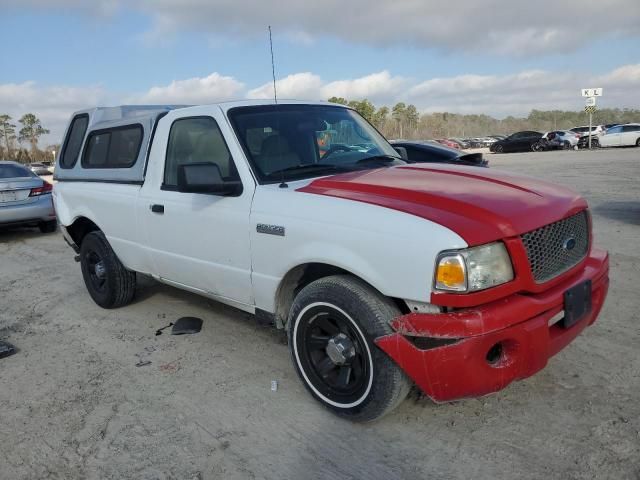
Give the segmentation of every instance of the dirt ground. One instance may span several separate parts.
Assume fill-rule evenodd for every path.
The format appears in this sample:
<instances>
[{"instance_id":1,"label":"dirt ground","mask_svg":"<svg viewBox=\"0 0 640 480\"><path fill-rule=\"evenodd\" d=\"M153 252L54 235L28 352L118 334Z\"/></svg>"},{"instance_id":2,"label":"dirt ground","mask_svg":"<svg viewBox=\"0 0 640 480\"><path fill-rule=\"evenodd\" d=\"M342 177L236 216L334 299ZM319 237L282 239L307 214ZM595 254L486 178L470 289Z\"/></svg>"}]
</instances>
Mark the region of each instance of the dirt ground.
<instances>
[{"instance_id":1,"label":"dirt ground","mask_svg":"<svg viewBox=\"0 0 640 480\"><path fill-rule=\"evenodd\" d=\"M608 151L487 155L492 166L552 180L576 189L589 200L593 214L596 242L611 252L611 284L609 297L597 323L551 361L545 371L489 397L436 406L414 394L393 413L372 424L358 425L336 418L312 400L296 377L282 333L259 325L249 315L185 292L144 280L134 304L111 312L96 307L85 290L78 265L59 234L41 235L35 228L0 232L0 339L11 341L20 349L16 355L0 360L0 479L129 479L299 479L495 478L640 479L640 208L640 148ZM203 317L203 332L189 336L154 335L156 330L181 316ZM271 380L278 381L278 390L271 391ZM135 366L139 361L151 361L147 366Z\"/></svg>"}]
</instances>

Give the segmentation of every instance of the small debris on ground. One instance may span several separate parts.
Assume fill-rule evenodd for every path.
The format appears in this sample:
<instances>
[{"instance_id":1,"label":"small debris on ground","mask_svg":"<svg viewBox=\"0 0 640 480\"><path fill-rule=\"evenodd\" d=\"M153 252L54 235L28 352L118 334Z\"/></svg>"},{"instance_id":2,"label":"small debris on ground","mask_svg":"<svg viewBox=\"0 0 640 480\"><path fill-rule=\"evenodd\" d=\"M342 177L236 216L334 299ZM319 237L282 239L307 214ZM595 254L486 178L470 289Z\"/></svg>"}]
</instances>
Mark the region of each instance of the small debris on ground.
<instances>
[{"instance_id":1,"label":"small debris on ground","mask_svg":"<svg viewBox=\"0 0 640 480\"><path fill-rule=\"evenodd\" d=\"M278 389L278 382L276 380L272 380L271 383L271 391L276 392Z\"/></svg>"},{"instance_id":2,"label":"small debris on ground","mask_svg":"<svg viewBox=\"0 0 640 480\"><path fill-rule=\"evenodd\" d=\"M140 360L139 362L134 365L137 367L141 367L146 366L151 364L152 362L148 360Z\"/></svg>"},{"instance_id":3,"label":"small debris on ground","mask_svg":"<svg viewBox=\"0 0 640 480\"><path fill-rule=\"evenodd\" d=\"M171 334L174 335L192 334L199 333L201 330L203 321L199 318L195 317L183 317L178 319L173 326Z\"/></svg>"},{"instance_id":4,"label":"small debris on ground","mask_svg":"<svg viewBox=\"0 0 640 480\"><path fill-rule=\"evenodd\" d=\"M9 356L14 354L16 350L14 346L6 342L2 341L0 341L0 358L8 357Z\"/></svg>"}]
</instances>

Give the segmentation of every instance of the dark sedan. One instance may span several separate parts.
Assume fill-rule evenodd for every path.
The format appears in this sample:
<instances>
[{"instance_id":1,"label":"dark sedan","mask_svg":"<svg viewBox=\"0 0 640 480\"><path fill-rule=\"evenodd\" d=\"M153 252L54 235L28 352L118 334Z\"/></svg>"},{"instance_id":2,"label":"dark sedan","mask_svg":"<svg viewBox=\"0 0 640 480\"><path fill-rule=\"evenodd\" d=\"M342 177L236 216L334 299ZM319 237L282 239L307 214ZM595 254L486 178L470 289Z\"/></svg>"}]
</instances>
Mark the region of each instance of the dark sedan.
<instances>
[{"instance_id":1,"label":"dark sedan","mask_svg":"<svg viewBox=\"0 0 640 480\"><path fill-rule=\"evenodd\" d=\"M535 151L540 151L544 149L544 145L541 140L543 135L542 133L533 131L522 131L511 135L502 140L497 141L490 146L490 151L495 153L512 152Z\"/></svg>"},{"instance_id":2,"label":"dark sedan","mask_svg":"<svg viewBox=\"0 0 640 480\"><path fill-rule=\"evenodd\" d=\"M443 163L484 167L488 166L488 161L484 159L482 153L468 153L441 145L429 142L409 141L396 141L390 143L395 147L401 147L405 149L407 154L406 162L411 163Z\"/></svg>"}]
</instances>

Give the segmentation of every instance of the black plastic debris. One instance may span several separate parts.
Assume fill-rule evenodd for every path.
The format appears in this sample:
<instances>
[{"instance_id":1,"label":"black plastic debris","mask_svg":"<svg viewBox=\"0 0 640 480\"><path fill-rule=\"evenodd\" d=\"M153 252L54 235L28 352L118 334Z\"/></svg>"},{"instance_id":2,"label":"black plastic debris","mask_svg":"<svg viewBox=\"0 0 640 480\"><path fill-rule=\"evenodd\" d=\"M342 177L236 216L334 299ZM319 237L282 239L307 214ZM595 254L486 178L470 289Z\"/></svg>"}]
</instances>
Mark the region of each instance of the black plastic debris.
<instances>
[{"instance_id":1,"label":"black plastic debris","mask_svg":"<svg viewBox=\"0 0 640 480\"><path fill-rule=\"evenodd\" d=\"M155 335L158 336L162 334L163 330L164 330L174 325L172 322L167 325L159 329L155 332Z\"/></svg>"},{"instance_id":2,"label":"black plastic debris","mask_svg":"<svg viewBox=\"0 0 640 480\"><path fill-rule=\"evenodd\" d=\"M0 358L8 357L9 356L14 354L15 352L15 347L12 345L6 342L2 341L0 341Z\"/></svg>"},{"instance_id":3,"label":"black plastic debris","mask_svg":"<svg viewBox=\"0 0 640 480\"><path fill-rule=\"evenodd\" d=\"M182 317L175 322L172 329L172 335L195 334L201 331L203 321L199 318L195 317Z\"/></svg>"}]
</instances>

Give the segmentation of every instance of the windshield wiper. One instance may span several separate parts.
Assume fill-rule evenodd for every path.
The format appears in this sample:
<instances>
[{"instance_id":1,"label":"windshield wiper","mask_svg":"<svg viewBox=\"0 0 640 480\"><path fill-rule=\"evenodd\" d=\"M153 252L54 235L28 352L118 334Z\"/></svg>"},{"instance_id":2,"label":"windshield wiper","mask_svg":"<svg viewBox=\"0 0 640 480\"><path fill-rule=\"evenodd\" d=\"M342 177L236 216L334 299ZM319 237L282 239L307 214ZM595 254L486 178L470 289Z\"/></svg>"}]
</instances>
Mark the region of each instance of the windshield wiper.
<instances>
[{"instance_id":1,"label":"windshield wiper","mask_svg":"<svg viewBox=\"0 0 640 480\"><path fill-rule=\"evenodd\" d=\"M305 164L294 166L286 167L286 168L274 171L267 174L267 177L272 178L278 178L286 173L297 172L321 171L326 171L333 172L337 171L341 172L346 171L350 171L350 169L345 167L331 164L324 164L316 163L314 164Z\"/></svg>"}]
</instances>

